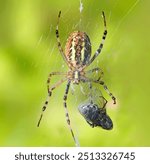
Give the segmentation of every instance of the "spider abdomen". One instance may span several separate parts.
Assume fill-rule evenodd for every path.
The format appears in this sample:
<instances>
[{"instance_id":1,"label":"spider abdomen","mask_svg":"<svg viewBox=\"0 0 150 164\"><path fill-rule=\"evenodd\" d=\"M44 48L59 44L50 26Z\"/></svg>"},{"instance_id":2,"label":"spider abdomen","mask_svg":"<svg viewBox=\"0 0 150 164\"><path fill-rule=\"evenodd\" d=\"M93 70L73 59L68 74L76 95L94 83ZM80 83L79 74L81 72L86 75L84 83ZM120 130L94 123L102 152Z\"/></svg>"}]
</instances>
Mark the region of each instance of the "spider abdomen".
<instances>
[{"instance_id":1,"label":"spider abdomen","mask_svg":"<svg viewBox=\"0 0 150 164\"><path fill-rule=\"evenodd\" d=\"M78 68L88 63L91 55L91 45L90 40L88 36L85 32L76 31L72 33L71 33L68 38L66 43L65 50L65 54L68 61L74 68Z\"/></svg>"}]
</instances>

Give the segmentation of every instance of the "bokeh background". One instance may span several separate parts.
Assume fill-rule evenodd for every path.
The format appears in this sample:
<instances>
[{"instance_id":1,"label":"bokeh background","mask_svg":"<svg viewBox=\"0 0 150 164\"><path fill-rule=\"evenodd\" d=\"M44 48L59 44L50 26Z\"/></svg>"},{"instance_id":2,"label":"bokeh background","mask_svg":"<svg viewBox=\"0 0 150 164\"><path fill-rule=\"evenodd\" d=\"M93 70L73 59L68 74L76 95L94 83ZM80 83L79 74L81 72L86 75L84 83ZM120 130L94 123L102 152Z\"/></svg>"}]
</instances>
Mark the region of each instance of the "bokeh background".
<instances>
[{"instance_id":1,"label":"bokeh background","mask_svg":"<svg viewBox=\"0 0 150 164\"><path fill-rule=\"evenodd\" d=\"M130 0L123 1L115 0L110 0L106 1L102 0L67 0L63 1L59 0L55 1L49 0L1 0L0 3L0 146L75 146L67 125L63 105L63 97L65 90L65 83L54 91L48 107L45 113L40 128L36 127L41 111L44 102L47 96L47 92L46 83L49 72L56 71L67 71L67 67L64 62L58 50L55 34L55 30L59 9L62 13L60 24L60 36L63 47L70 32L78 29L87 32L92 42L92 54L97 49L102 37L103 29L103 21L101 15L101 10L105 11L107 21L108 35L102 53L93 64L88 69L99 66L104 70L104 80L110 89L117 98L117 104L113 106L111 98L105 92L101 86L99 86L102 93L109 102L107 106L107 111L112 119L114 124L113 130L108 131L98 128L91 128L79 113L78 108L82 96L81 87L77 86L72 87L68 97L68 106L73 128L80 142L81 146L150 146L150 104L149 100L150 94L150 72L150 54L149 36L150 30L149 11L150 1ZM80 3L84 4L81 14L79 10ZM51 81L54 83L61 77L58 77Z\"/></svg>"}]
</instances>

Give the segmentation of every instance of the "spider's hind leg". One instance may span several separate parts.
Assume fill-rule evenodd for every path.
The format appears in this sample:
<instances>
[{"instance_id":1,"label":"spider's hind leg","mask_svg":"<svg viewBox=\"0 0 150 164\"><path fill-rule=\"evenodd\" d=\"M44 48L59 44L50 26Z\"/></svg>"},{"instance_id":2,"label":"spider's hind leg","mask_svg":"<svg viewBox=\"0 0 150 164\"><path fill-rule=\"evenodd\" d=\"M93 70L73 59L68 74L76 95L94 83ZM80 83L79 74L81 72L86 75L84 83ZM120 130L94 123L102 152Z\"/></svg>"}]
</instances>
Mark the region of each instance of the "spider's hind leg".
<instances>
[{"instance_id":1,"label":"spider's hind leg","mask_svg":"<svg viewBox=\"0 0 150 164\"><path fill-rule=\"evenodd\" d=\"M71 126L69 114L67 107L67 102L66 104L67 99L67 96L68 94L71 81L68 81L64 96L64 104L65 112L66 120L68 125L73 138L75 142L76 146L80 146L78 140L74 134Z\"/></svg>"},{"instance_id":2,"label":"spider's hind leg","mask_svg":"<svg viewBox=\"0 0 150 164\"><path fill-rule=\"evenodd\" d=\"M60 85L65 81L66 81L66 78L64 78L59 81L50 88L49 89L50 78L50 74L49 77L47 81L48 95L48 96L45 102L43 107L42 108L42 113L41 113L37 126L38 128L40 125L41 119L42 121L43 114L47 107L49 102L49 100L52 94L52 91Z\"/></svg>"}]
</instances>

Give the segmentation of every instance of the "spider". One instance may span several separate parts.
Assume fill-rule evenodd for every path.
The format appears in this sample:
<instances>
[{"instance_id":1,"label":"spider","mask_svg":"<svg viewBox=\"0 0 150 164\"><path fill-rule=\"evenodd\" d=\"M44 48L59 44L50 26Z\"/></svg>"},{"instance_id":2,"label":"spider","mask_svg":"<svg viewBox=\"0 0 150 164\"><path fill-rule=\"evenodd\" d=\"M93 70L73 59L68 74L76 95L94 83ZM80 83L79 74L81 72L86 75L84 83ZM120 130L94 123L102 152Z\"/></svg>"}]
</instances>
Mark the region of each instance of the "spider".
<instances>
[{"instance_id":1,"label":"spider","mask_svg":"<svg viewBox=\"0 0 150 164\"><path fill-rule=\"evenodd\" d=\"M67 83L63 99L64 103L63 103L65 110L65 112L66 120L76 145L77 146L79 145L76 137L75 136L71 127L69 115L67 107L67 97L69 90L71 82L72 83L77 85L82 82L85 83L96 83L102 85L103 87L109 95L113 100L115 105L116 99L113 95L108 89L104 82L102 81L101 80L101 76L96 80L88 77L88 75L94 72L99 72L103 76L103 72L99 67L86 71L85 70L97 57L100 53L103 47L104 42L107 34L106 21L104 12L102 10L102 14L104 23L104 31L101 42L98 49L97 49L95 53L91 58L91 44L90 39L86 33L85 32L77 31L72 32L68 38L66 43L65 50L65 52L63 49L60 41L59 34L59 23L61 14L61 10L58 15L58 17L56 29L56 35L58 46L58 48L62 57L66 63L69 69L67 72L51 72L48 77L47 84L48 96L42 109L42 112L39 120L37 126L39 127L43 114L46 109L49 102L49 100L52 95L53 90L59 86L63 83L67 81ZM60 75L64 77L56 83L50 87L51 76Z\"/></svg>"}]
</instances>

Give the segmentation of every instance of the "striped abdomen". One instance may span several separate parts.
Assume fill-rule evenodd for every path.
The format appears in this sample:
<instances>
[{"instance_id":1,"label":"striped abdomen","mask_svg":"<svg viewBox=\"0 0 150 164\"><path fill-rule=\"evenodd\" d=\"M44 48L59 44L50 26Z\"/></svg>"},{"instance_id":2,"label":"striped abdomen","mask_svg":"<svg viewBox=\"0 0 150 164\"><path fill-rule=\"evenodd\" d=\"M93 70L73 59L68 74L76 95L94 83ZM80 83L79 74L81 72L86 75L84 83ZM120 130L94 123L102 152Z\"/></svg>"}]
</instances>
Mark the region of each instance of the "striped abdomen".
<instances>
[{"instance_id":1,"label":"striped abdomen","mask_svg":"<svg viewBox=\"0 0 150 164\"><path fill-rule=\"evenodd\" d=\"M85 32L76 31L72 33L71 33L67 40L65 48L65 54L68 61L74 68L78 68L84 65L89 61L91 54L91 45L90 40L88 36Z\"/></svg>"}]
</instances>

